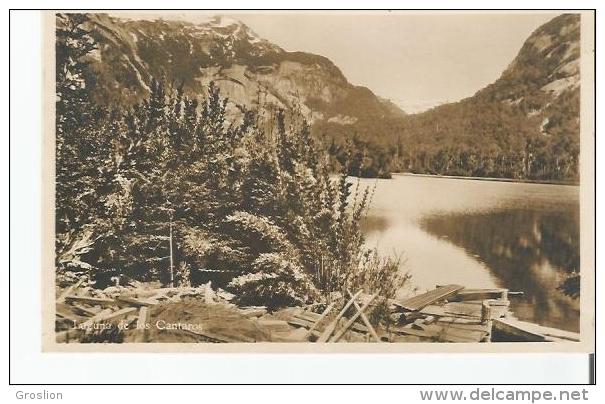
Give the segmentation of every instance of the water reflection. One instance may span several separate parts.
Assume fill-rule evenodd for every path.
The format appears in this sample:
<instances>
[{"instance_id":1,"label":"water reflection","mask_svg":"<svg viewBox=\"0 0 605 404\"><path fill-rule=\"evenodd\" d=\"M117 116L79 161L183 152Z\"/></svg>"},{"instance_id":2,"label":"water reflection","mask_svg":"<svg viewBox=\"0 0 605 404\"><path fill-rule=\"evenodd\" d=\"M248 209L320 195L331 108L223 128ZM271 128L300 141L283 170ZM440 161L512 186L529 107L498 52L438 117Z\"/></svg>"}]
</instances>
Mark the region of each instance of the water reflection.
<instances>
[{"instance_id":1,"label":"water reflection","mask_svg":"<svg viewBox=\"0 0 605 404\"><path fill-rule=\"evenodd\" d=\"M369 247L377 247L382 254L402 256L407 264L401 270L412 274L414 286L422 290L434 288L436 284L457 283L470 287L486 288L501 287L526 293L523 297L511 298L513 311L521 319L574 331L579 330L579 299L572 299L557 289L569 271L579 269L579 187L535 184L527 184L406 176L400 175L391 180L363 180L364 185L376 187L369 215L363 227ZM400 298L410 291L401 290Z\"/></svg>"},{"instance_id":2,"label":"water reflection","mask_svg":"<svg viewBox=\"0 0 605 404\"><path fill-rule=\"evenodd\" d=\"M545 212L523 209L509 209L495 212L437 215L426 217L420 221L421 228L433 235L440 237L445 236L452 243L462 248L469 254L476 257L485 263L496 277L510 290L523 291L525 296L512 298L512 309L519 318L534 321L538 323L579 332L579 300L568 297L558 289L570 272L579 270L579 212Z\"/></svg>"}]
</instances>

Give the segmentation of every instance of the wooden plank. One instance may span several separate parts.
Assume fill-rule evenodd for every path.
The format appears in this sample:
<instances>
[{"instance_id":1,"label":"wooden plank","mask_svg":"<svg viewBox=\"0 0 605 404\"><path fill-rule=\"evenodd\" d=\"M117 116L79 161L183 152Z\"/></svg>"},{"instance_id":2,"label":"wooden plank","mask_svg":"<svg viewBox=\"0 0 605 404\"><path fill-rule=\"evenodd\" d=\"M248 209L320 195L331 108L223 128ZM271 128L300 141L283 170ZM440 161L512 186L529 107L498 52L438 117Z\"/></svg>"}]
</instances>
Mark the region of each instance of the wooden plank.
<instances>
[{"instance_id":1,"label":"wooden plank","mask_svg":"<svg viewBox=\"0 0 605 404\"><path fill-rule=\"evenodd\" d=\"M563 340L576 342L580 342L580 334L564 330L549 327L509 318L501 318L493 321L493 330L506 335L510 335L513 338L519 338L523 340L534 341L555 341Z\"/></svg>"},{"instance_id":2,"label":"wooden plank","mask_svg":"<svg viewBox=\"0 0 605 404\"><path fill-rule=\"evenodd\" d=\"M74 301L94 305L115 305L119 304L113 299L105 298L98 298L87 296L80 296L70 295L65 297L65 300L70 302Z\"/></svg>"},{"instance_id":3,"label":"wooden plank","mask_svg":"<svg viewBox=\"0 0 605 404\"><path fill-rule=\"evenodd\" d=\"M298 327L302 327L308 329L312 327L315 321L311 321L303 319L297 317L293 317L286 321L292 325ZM364 333L368 333L369 331L365 325L355 322L350 328L357 332ZM321 331L320 334L326 329L323 325L319 325L313 332L314 335L317 331Z\"/></svg>"},{"instance_id":4,"label":"wooden plank","mask_svg":"<svg viewBox=\"0 0 605 404\"><path fill-rule=\"evenodd\" d=\"M204 298L205 304L212 304L214 303L213 296L212 297L213 292L211 286L211 281L207 281L209 282L205 285L204 292Z\"/></svg>"},{"instance_id":5,"label":"wooden plank","mask_svg":"<svg viewBox=\"0 0 605 404\"><path fill-rule=\"evenodd\" d=\"M82 314L86 316L93 316L97 314L101 311L101 307L87 307L83 305L72 302L70 305L73 309Z\"/></svg>"},{"instance_id":6,"label":"wooden plank","mask_svg":"<svg viewBox=\"0 0 605 404\"><path fill-rule=\"evenodd\" d=\"M331 303L331 304L327 306L325 310L323 311L319 317L313 324L309 329L305 335L305 340L309 340L307 339L312 335L314 331L319 325L333 309L335 305L335 303Z\"/></svg>"},{"instance_id":7,"label":"wooden plank","mask_svg":"<svg viewBox=\"0 0 605 404\"><path fill-rule=\"evenodd\" d=\"M158 304L159 303L155 300L142 298L136 298L131 296L125 295L121 295L116 298L118 302L127 304L138 307L145 306L153 306Z\"/></svg>"},{"instance_id":8,"label":"wooden plank","mask_svg":"<svg viewBox=\"0 0 605 404\"><path fill-rule=\"evenodd\" d=\"M56 316L70 321L74 325L80 323L86 319L78 315L71 310L71 306L67 305L63 303L56 303Z\"/></svg>"},{"instance_id":9,"label":"wooden plank","mask_svg":"<svg viewBox=\"0 0 605 404\"><path fill-rule=\"evenodd\" d=\"M511 319L501 318L503 319L494 319L492 323L492 332L494 333L501 334L505 340L529 342L544 342L546 337L526 328L521 322Z\"/></svg>"},{"instance_id":10,"label":"wooden plank","mask_svg":"<svg viewBox=\"0 0 605 404\"><path fill-rule=\"evenodd\" d=\"M360 289L353 297L353 298L348 301L343 308L338 314L336 318L328 325L320 337L317 342L327 342L336 327L336 326L342 317L351 306L353 302L362 292Z\"/></svg>"},{"instance_id":11,"label":"wooden plank","mask_svg":"<svg viewBox=\"0 0 605 404\"><path fill-rule=\"evenodd\" d=\"M449 342L480 342L487 333L487 328L485 327L479 330L475 329L468 329L457 327L452 327L440 324L436 324L434 325L428 325L425 327L425 331L435 333L440 341Z\"/></svg>"},{"instance_id":12,"label":"wooden plank","mask_svg":"<svg viewBox=\"0 0 605 404\"><path fill-rule=\"evenodd\" d=\"M460 290L456 295L450 297L448 300L453 301L481 300L494 299L506 299L508 294L508 290L503 288L485 289L465 289Z\"/></svg>"},{"instance_id":13,"label":"wooden plank","mask_svg":"<svg viewBox=\"0 0 605 404\"><path fill-rule=\"evenodd\" d=\"M394 333L398 334L402 334L414 336L424 338L430 339L434 339L438 336L435 333L426 331L427 330L419 330L407 327L391 327L389 330Z\"/></svg>"},{"instance_id":14,"label":"wooden plank","mask_svg":"<svg viewBox=\"0 0 605 404\"><path fill-rule=\"evenodd\" d=\"M425 293L415 296L397 304L400 307L409 311L417 311L436 302L447 298L454 295L465 287L458 285L446 285Z\"/></svg>"},{"instance_id":15,"label":"wooden plank","mask_svg":"<svg viewBox=\"0 0 605 404\"><path fill-rule=\"evenodd\" d=\"M440 326L444 328L454 328L463 330L480 331L487 332L489 328L486 324L469 323L447 322L441 321L437 321L435 324Z\"/></svg>"},{"instance_id":16,"label":"wooden plank","mask_svg":"<svg viewBox=\"0 0 605 404\"><path fill-rule=\"evenodd\" d=\"M66 297L72 294L74 290L75 290L81 285L84 280L84 278L82 277L74 284L65 289L56 300L59 304L65 302Z\"/></svg>"},{"instance_id":17,"label":"wooden plank","mask_svg":"<svg viewBox=\"0 0 605 404\"><path fill-rule=\"evenodd\" d=\"M311 328L314 324L314 322L303 319L297 318L298 317L293 317L289 319L288 318L287 322L292 325L298 327Z\"/></svg>"},{"instance_id":18,"label":"wooden plank","mask_svg":"<svg viewBox=\"0 0 605 404\"><path fill-rule=\"evenodd\" d=\"M112 313L107 315L101 319L101 321L108 322L114 321L128 316L129 315L137 312L137 308L132 307L128 307L116 311Z\"/></svg>"},{"instance_id":19,"label":"wooden plank","mask_svg":"<svg viewBox=\"0 0 605 404\"><path fill-rule=\"evenodd\" d=\"M443 306L432 305L428 305L423 308L419 311L417 312L423 315L430 315L440 317L444 316L448 316ZM417 318L410 316L410 320L411 319L415 320ZM406 317L407 319L407 314Z\"/></svg>"},{"instance_id":20,"label":"wooden plank","mask_svg":"<svg viewBox=\"0 0 605 404\"><path fill-rule=\"evenodd\" d=\"M363 304L360 309L356 311L356 312L345 324L333 337L329 342L337 342L345 333L355 321L367 308L377 295L372 295L372 297ZM352 297L351 300L355 305L355 299L357 297Z\"/></svg>"},{"instance_id":21,"label":"wooden plank","mask_svg":"<svg viewBox=\"0 0 605 404\"><path fill-rule=\"evenodd\" d=\"M297 313L293 314L293 318L294 317L314 323L321 317L321 314L307 311L303 311L305 312Z\"/></svg>"},{"instance_id":22,"label":"wooden plank","mask_svg":"<svg viewBox=\"0 0 605 404\"><path fill-rule=\"evenodd\" d=\"M354 300L353 299L353 303L357 311L360 315L366 327L367 327L375 341L380 343L381 341L373 327L366 316L361 309L358 303ZM352 298L353 297L352 293L348 290L347 291L348 295ZM371 298L367 301L369 305L374 299L375 298Z\"/></svg>"},{"instance_id":23,"label":"wooden plank","mask_svg":"<svg viewBox=\"0 0 605 404\"><path fill-rule=\"evenodd\" d=\"M148 340L149 330L147 329L147 325L149 322L149 310L147 306L143 306L139 308L139 313L136 326L136 330L134 338L134 342L147 342Z\"/></svg>"},{"instance_id":24,"label":"wooden plank","mask_svg":"<svg viewBox=\"0 0 605 404\"><path fill-rule=\"evenodd\" d=\"M127 307L113 312L109 309L104 310L94 317L81 324L83 329L91 326L96 323L105 322L111 322L120 319L129 315L137 311L137 308L131 307Z\"/></svg>"},{"instance_id":25,"label":"wooden plank","mask_svg":"<svg viewBox=\"0 0 605 404\"><path fill-rule=\"evenodd\" d=\"M460 316L447 315L443 317L441 317L436 321L440 322L458 324L467 324L472 325L481 324L480 319L470 317Z\"/></svg>"},{"instance_id":26,"label":"wooden plank","mask_svg":"<svg viewBox=\"0 0 605 404\"><path fill-rule=\"evenodd\" d=\"M498 300L490 299L487 299L483 300L471 300L455 302L449 302L453 304L455 303L458 304L469 304L482 305L483 303L484 302L488 303L491 307L509 307L510 305L510 301L508 300L496 299Z\"/></svg>"},{"instance_id":27,"label":"wooden plank","mask_svg":"<svg viewBox=\"0 0 605 404\"><path fill-rule=\"evenodd\" d=\"M576 342L580 342L580 334L578 333L568 331L539 325L537 324L532 324L532 328L544 335L547 340L553 339L566 340Z\"/></svg>"},{"instance_id":28,"label":"wooden plank","mask_svg":"<svg viewBox=\"0 0 605 404\"><path fill-rule=\"evenodd\" d=\"M83 323L80 326L81 329L85 329L90 327L94 324L101 321L104 317L111 314L113 310L109 309L104 309L96 315Z\"/></svg>"},{"instance_id":29,"label":"wooden plank","mask_svg":"<svg viewBox=\"0 0 605 404\"><path fill-rule=\"evenodd\" d=\"M483 301L481 307L481 321L482 323L486 323L490 320L492 315L492 311L488 301Z\"/></svg>"},{"instance_id":30,"label":"wooden plank","mask_svg":"<svg viewBox=\"0 0 605 404\"><path fill-rule=\"evenodd\" d=\"M483 302L450 302L443 306L446 315L466 316L481 319L483 307ZM490 316L492 318L498 318L505 314L508 310L508 305L496 304L491 304L497 301L490 301L486 300L485 302L489 305L491 311Z\"/></svg>"}]
</instances>

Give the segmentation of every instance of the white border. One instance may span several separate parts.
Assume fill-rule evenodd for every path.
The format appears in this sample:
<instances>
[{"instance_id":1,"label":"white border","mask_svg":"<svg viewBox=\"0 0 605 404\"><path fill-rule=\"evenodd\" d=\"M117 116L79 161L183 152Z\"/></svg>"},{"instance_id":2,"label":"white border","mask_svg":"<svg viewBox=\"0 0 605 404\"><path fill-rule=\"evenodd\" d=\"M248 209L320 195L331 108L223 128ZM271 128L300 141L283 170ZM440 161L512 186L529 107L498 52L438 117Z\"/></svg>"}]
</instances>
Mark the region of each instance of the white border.
<instances>
[{"instance_id":1,"label":"white border","mask_svg":"<svg viewBox=\"0 0 605 404\"><path fill-rule=\"evenodd\" d=\"M39 279L40 257L38 240L40 217L40 117L35 108L40 105L40 20L36 13L19 13L12 14L11 36L18 39L11 49L12 77L11 103L13 108L11 135L11 252L12 262L11 283L13 290L11 335L13 355L11 382L16 383L82 383L116 382L173 383L260 382L283 383L293 382L404 383L487 383L491 382L530 383L586 382L583 355L452 355L346 355L317 356L313 355L191 355L123 354L119 355L87 354L42 354L40 346L39 295ZM500 2L499 6L509 8L521 6L573 8L595 7L597 2L580 1L572 4L554 1L548 3L508 1ZM251 7L250 3L225 1L218 6L202 5L209 8ZM123 1L107 1L96 5L104 7L128 7L130 3ZM83 3L70 1L53 4L53 8L79 8ZM304 4L289 2L290 7L326 6L327 2L308 1ZM485 2L456 2L460 8L485 7ZM175 0L170 2L170 7L203 6ZM265 2L263 6L256 2L255 7L285 7L281 2ZM159 8L167 6L157 1L148 1L144 7ZM373 7L394 7L381 1L372 2ZM434 2L439 7L448 7L447 2ZM33 2L21 2L20 7L28 3L35 7L40 4ZM359 7L360 2L350 2L349 7ZM3 289L8 296L6 282Z\"/></svg>"}]
</instances>

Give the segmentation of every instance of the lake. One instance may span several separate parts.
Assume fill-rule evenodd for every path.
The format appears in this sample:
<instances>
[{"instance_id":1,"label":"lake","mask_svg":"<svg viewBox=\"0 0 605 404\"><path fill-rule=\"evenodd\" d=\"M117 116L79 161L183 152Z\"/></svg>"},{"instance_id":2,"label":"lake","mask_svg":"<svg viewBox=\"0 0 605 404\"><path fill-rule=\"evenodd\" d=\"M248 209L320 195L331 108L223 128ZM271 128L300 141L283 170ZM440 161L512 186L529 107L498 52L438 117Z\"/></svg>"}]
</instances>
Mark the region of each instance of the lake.
<instances>
[{"instance_id":1,"label":"lake","mask_svg":"<svg viewBox=\"0 0 605 404\"><path fill-rule=\"evenodd\" d=\"M456 283L470 288L485 288L500 287L522 292L523 296L510 296L512 312L520 319L572 331L579 332L579 300L567 296L558 289L570 269L579 270L579 186L574 186L457 179L395 174L391 180L361 179L361 186L376 186L371 206L363 226L368 246L376 247L382 255L397 255L404 259L400 269L413 275L410 284L400 291L400 297L408 295L414 290L423 291L434 288L438 284Z\"/></svg>"}]
</instances>

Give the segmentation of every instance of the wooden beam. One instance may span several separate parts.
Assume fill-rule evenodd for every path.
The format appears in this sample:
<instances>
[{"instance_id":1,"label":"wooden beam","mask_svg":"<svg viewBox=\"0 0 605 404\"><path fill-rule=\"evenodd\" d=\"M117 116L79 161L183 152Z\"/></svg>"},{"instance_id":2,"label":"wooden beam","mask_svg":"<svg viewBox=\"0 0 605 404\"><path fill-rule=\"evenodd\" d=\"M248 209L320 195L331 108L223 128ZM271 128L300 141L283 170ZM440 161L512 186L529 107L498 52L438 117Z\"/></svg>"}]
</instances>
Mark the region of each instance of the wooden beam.
<instances>
[{"instance_id":1,"label":"wooden beam","mask_svg":"<svg viewBox=\"0 0 605 404\"><path fill-rule=\"evenodd\" d=\"M93 316L99 313L102 309L99 307L87 307L83 305L72 302L70 305L70 307L86 316Z\"/></svg>"},{"instance_id":2,"label":"wooden beam","mask_svg":"<svg viewBox=\"0 0 605 404\"><path fill-rule=\"evenodd\" d=\"M112 313L112 309L104 309L96 315L88 320L81 324L80 328L84 330L85 329L90 327L94 324L100 322L106 316Z\"/></svg>"},{"instance_id":3,"label":"wooden beam","mask_svg":"<svg viewBox=\"0 0 605 404\"><path fill-rule=\"evenodd\" d=\"M453 296L448 300L452 301L482 300L493 299L502 299L506 300L508 295L508 289L499 288L495 289L465 289L461 290L454 296Z\"/></svg>"},{"instance_id":4,"label":"wooden beam","mask_svg":"<svg viewBox=\"0 0 605 404\"><path fill-rule=\"evenodd\" d=\"M119 304L113 299L105 298L98 298L87 296L80 296L70 295L65 297L65 301L75 301L89 304L94 305L115 305Z\"/></svg>"},{"instance_id":5,"label":"wooden beam","mask_svg":"<svg viewBox=\"0 0 605 404\"><path fill-rule=\"evenodd\" d=\"M138 342L140 343L147 342L149 332L147 327L149 320L149 310L147 306L143 306L139 308L139 313L136 326L136 330L134 340L134 342Z\"/></svg>"},{"instance_id":6,"label":"wooden beam","mask_svg":"<svg viewBox=\"0 0 605 404\"><path fill-rule=\"evenodd\" d=\"M71 321L73 325L77 324L83 321L83 317L78 315L71 310L71 306L67 305L63 303L56 303L56 316L60 317L67 320Z\"/></svg>"},{"instance_id":7,"label":"wooden beam","mask_svg":"<svg viewBox=\"0 0 605 404\"><path fill-rule=\"evenodd\" d=\"M129 296L121 295L116 298L117 301L138 307L145 306L153 306L158 304L158 302L154 300L142 298L136 298Z\"/></svg>"},{"instance_id":8,"label":"wooden beam","mask_svg":"<svg viewBox=\"0 0 605 404\"><path fill-rule=\"evenodd\" d=\"M374 299L377 295L372 295L370 299L366 301L362 307L350 318L343 328L340 329L329 342L338 342L338 341L355 321L363 312L370 304ZM353 297L352 300L355 304L355 297Z\"/></svg>"},{"instance_id":9,"label":"wooden beam","mask_svg":"<svg viewBox=\"0 0 605 404\"><path fill-rule=\"evenodd\" d=\"M465 287L458 285L446 285L425 293L407 299L400 303L395 304L408 311L417 311L436 302L447 298L454 295Z\"/></svg>"},{"instance_id":10,"label":"wooden beam","mask_svg":"<svg viewBox=\"0 0 605 404\"><path fill-rule=\"evenodd\" d=\"M317 342L327 342L341 318L351 306L356 298L363 292L360 289L353 297L353 298L348 301L343 308L338 314L336 318L328 325L320 337Z\"/></svg>"},{"instance_id":11,"label":"wooden beam","mask_svg":"<svg viewBox=\"0 0 605 404\"><path fill-rule=\"evenodd\" d=\"M558 341L563 340L576 342L580 342L580 334L572 332L539 325L509 318L502 318L498 319L494 319L492 325L492 329L494 333L498 333L509 337L514 340L531 342L550 341Z\"/></svg>"},{"instance_id":12,"label":"wooden beam","mask_svg":"<svg viewBox=\"0 0 605 404\"><path fill-rule=\"evenodd\" d=\"M204 292L204 298L205 304L213 304L214 302L212 295L213 292L211 286L211 281L207 281L209 282L205 285Z\"/></svg>"},{"instance_id":13,"label":"wooden beam","mask_svg":"<svg viewBox=\"0 0 605 404\"><path fill-rule=\"evenodd\" d=\"M75 290L81 285L84 280L84 278L82 277L74 284L65 289L56 300L59 303L63 303L68 295L71 295L73 292Z\"/></svg>"},{"instance_id":14,"label":"wooden beam","mask_svg":"<svg viewBox=\"0 0 605 404\"><path fill-rule=\"evenodd\" d=\"M353 303L356 309L360 315L362 319L362 320L368 329L371 335L375 340L377 342L381 342L381 341L373 327L366 316L363 312L363 311L355 300L353 300ZM348 290L347 291L347 292L351 298L353 297L352 293ZM369 300L371 301L374 299L372 298Z\"/></svg>"},{"instance_id":15,"label":"wooden beam","mask_svg":"<svg viewBox=\"0 0 605 404\"><path fill-rule=\"evenodd\" d=\"M320 317L316 320L306 333L304 337L304 340L308 340L308 338L312 335L314 331L321 322L331 311L334 307L336 303L331 303L331 304L327 306L325 310L321 313Z\"/></svg>"},{"instance_id":16,"label":"wooden beam","mask_svg":"<svg viewBox=\"0 0 605 404\"><path fill-rule=\"evenodd\" d=\"M529 342L545 342L545 337L533 331L526 329L521 323L511 319L494 319L492 323L492 329L493 333L505 336L505 340Z\"/></svg>"},{"instance_id":17,"label":"wooden beam","mask_svg":"<svg viewBox=\"0 0 605 404\"><path fill-rule=\"evenodd\" d=\"M488 302L487 301L483 301L481 307L481 322L483 323L487 323L491 318L491 308Z\"/></svg>"}]
</instances>

